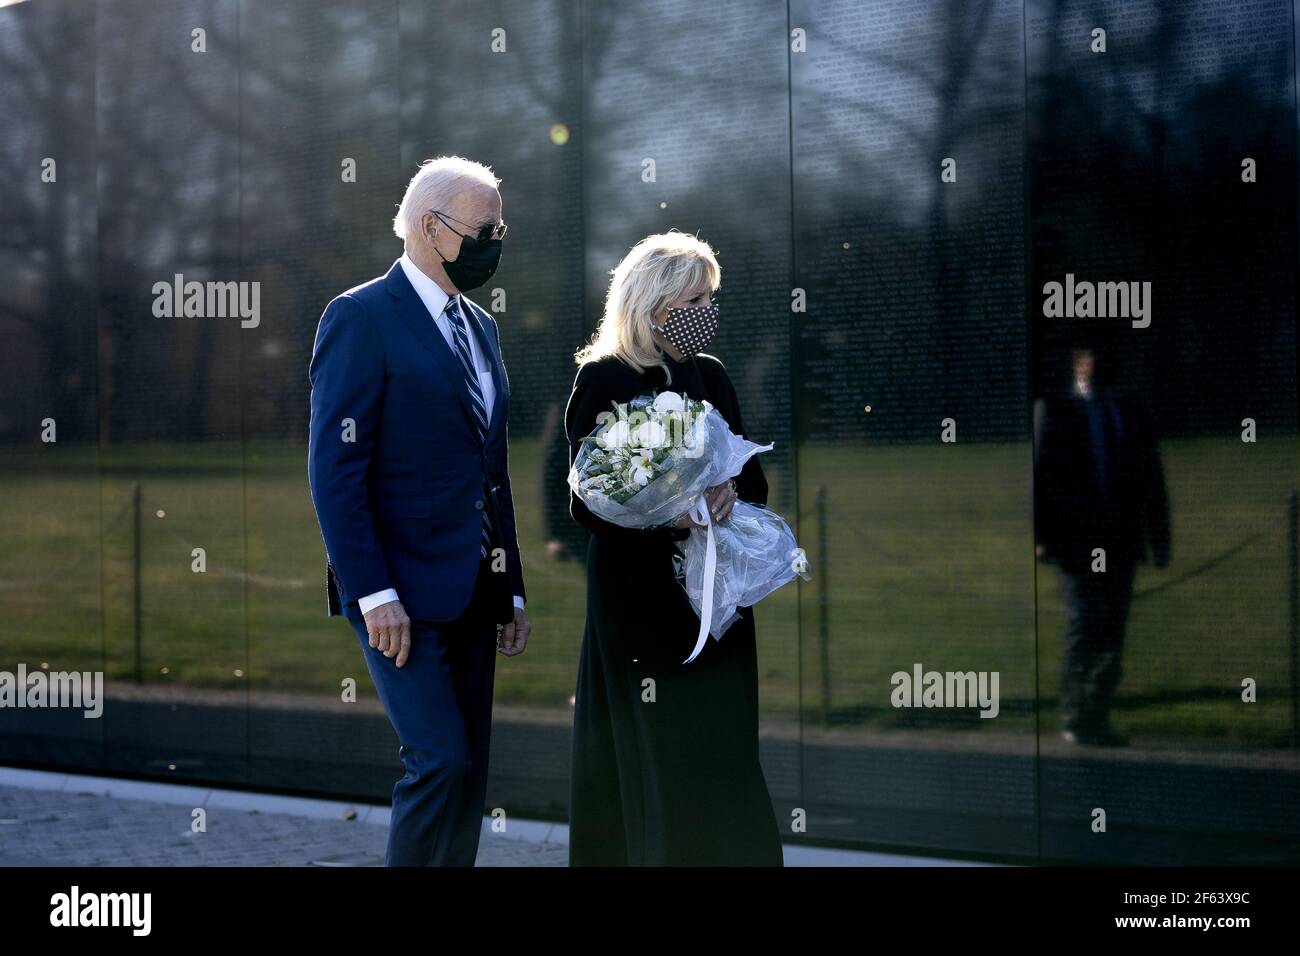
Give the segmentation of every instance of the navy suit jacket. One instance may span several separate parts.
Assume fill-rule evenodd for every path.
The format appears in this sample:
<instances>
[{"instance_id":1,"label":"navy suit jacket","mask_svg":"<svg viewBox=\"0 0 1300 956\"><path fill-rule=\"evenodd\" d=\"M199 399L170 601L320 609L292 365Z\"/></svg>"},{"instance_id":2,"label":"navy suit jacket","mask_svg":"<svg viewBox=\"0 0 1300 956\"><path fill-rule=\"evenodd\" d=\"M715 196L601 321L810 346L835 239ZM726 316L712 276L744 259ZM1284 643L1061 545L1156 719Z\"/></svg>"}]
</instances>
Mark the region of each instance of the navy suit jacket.
<instances>
[{"instance_id":1,"label":"navy suit jacket","mask_svg":"<svg viewBox=\"0 0 1300 956\"><path fill-rule=\"evenodd\" d=\"M462 367L397 260L385 275L342 293L328 304L318 324L309 372L311 403L308 470L311 493L325 545L328 615L336 615L359 598L392 587L412 620L446 621L459 617L473 595L479 565L483 508L491 510L509 584L496 620L513 619L512 593L526 598L508 467L507 432L509 386L501 356L498 327L492 316L464 297L468 322L491 366L497 391L485 442L481 441L471 418L471 400Z\"/></svg>"},{"instance_id":2,"label":"navy suit jacket","mask_svg":"<svg viewBox=\"0 0 1300 956\"><path fill-rule=\"evenodd\" d=\"M1112 557L1164 565L1169 559L1171 544L1169 501L1153 419L1141 403L1129 400L1123 393L1094 383L1095 402L1110 400L1119 417L1119 427L1107 450L1112 494L1109 499L1100 497L1098 477L1094 474L1093 443L1084 400L1071 394L1038 399L1034 406L1034 511L1036 543L1067 570L1087 569L1091 565L1093 547L1104 546Z\"/></svg>"}]
</instances>

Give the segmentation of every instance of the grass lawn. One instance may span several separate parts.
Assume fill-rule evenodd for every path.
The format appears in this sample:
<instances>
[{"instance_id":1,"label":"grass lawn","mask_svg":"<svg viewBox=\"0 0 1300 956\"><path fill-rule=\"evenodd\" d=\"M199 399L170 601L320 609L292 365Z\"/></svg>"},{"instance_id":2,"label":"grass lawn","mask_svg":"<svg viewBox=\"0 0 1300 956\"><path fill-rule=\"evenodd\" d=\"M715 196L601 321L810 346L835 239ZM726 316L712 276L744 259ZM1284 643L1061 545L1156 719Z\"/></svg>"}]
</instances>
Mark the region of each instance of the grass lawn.
<instances>
[{"instance_id":1,"label":"grass lawn","mask_svg":"<svg viewBox=\"0 0 1300 956\"><path fill-rule=\"evenodd\" d=\"M133 446L99 450L58 446L0 450L4 548L0 550L0 599L4 606L0 669L47 662L52 670L102 669L114 678L129 678L135 670L132 484L141 483L141 669L145 682L335 692L345 677L366 678L354 632L343 619L325 617L322 545L306 485L304 446L205 443ZM913 668L999 671L1003 711L998 721L976 721L987 731L1029 730L1036 700L1049 711L1055 704L1061 618L1054 569L1033 562L1028 444L858 447L805 444L799 448L799 538L812 563L813 582L781 589L758 606L761 692L766 713L883 726L937 716L889 709L890 673ZM1231 437L1164 441L1162 448L1174 514L1174 560L1167 570L1140 569L1138 593L1175 582L1133 604L1117 725L1134 732L1270 745L1289 727L1286 508L1297 475L1294 439L1245 446ZM524 658L498 661L496 701L566 708L573 689L585 597L581 564L547 559L537 500L538 449L533 441L512 442L512 469L535 638ZM1251 544L1206 572L1177 582L1183 575L1256 534ZM1247 676L1258 682L1259 704L1240 704L1239 685ZM772 471L773 503L793 475ZM206 574L191 570L195 547L205 549ZM818 491L825 487L824 522L819 520Z\"/></svg>"}]
</instances>

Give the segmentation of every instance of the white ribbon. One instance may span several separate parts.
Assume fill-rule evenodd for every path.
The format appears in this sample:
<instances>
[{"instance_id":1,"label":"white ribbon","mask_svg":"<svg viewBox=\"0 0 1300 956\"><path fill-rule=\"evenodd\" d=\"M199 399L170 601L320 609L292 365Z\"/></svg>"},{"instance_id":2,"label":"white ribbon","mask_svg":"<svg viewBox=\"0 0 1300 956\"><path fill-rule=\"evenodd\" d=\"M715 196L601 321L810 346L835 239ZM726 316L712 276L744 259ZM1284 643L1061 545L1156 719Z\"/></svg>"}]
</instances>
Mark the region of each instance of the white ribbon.
<instances>
[{"instance_id":1,"label":"white ribbon","mask_svg":"<svg viewBox=\"0 0 1300 956\"><path fill-rule=\"evenodd\" d=\"M709 634L713 605L714 578L716 571L716 549L710 514L706 497L702 494L692 508L691 515L697 524L704 525L706 536L706 551L704 572L702 584L703 593L700 611L700 627L695 647L683 664L691 663L699 654L707 642Z\"/></svg>"}]
</instances>

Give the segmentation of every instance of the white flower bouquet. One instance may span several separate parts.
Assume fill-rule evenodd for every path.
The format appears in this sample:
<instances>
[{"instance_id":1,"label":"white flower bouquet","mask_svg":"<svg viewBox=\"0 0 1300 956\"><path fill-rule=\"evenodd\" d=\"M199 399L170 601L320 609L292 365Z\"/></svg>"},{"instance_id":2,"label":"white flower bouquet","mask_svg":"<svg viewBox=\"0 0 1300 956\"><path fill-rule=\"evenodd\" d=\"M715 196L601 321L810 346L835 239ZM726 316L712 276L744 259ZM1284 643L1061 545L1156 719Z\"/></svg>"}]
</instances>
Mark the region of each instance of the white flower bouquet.
<instances>
[{"instance_id":1,"label":"white flower bouquet","mask_svg":"<svg viewBox=\"0 0 1300 956\"><path fill-rule=\"evenodd\" d=\"M696 644L686 663L696 659L711 632L716 640L739 618L737 607L750 606L796 576L808 580L807 562L787 524L775 512L738 500L724 523L712 524L705 496L706 489L736 476L751 456L773 449L736 436L712 404L667 391L652 395L642 395L601 415L595 430L583 440L568 477L569 487L594 515L625 528L666 527L688 510L702 527L693 526L684 549L685 591L701 622Z\"/></svg>"}]
</instances>

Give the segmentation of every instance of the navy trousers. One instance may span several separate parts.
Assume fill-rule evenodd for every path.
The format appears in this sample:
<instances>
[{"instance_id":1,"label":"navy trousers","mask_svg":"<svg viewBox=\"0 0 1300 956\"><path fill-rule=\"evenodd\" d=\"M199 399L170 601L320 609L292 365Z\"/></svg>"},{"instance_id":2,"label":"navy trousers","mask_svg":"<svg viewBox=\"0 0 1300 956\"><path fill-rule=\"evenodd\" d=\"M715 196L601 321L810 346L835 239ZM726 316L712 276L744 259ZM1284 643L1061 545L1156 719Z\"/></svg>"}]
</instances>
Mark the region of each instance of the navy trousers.
<instances>
[{"instance_id":1,"label":"navy trousers","mask_svg":"<svg viewBox=\"0 0 1300 956\"><path fill-rule=\"evenodd\" d=\"M1060 570L1059 583L1066 617L1061 677L1061 724L1063 729L1088 733L1110 732L1110 711L1122 673L1123 648L1136 568L1135 562L1122 560L1113 561L1107 572L1093 572L1087 569Z\"/></svg>"},{"instance_id":2,"label":"navy trousers","mask_svg":"<svg viewBox=\"0 0 1300 956\"><path fill-rule=\"evenodd\" d=\"M497 626L493 609L501 607L506 575L490 571L490 556L481 563L474 594L465 612L452 622L411 621L411 650L403 668L370 644L362 614L354 603L344 610L359 637L368 670L399 741L399 758L406 771L394 788L385 866L474 866L485 807Z\"/></svg>"}]
</instances>

